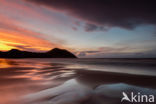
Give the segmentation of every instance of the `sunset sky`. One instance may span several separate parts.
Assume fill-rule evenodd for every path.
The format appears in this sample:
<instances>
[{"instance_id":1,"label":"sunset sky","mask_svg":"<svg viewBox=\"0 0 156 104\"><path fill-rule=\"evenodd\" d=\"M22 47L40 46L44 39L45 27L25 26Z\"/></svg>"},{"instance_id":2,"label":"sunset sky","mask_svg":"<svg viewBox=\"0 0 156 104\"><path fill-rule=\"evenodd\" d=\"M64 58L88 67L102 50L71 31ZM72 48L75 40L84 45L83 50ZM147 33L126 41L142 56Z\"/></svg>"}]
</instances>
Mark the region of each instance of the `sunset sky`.
<instances>
[{"instance_id":1,"label":"sunset sky","mask_svg":"<svg viewBox=\"0 0 156 104\"><path fill-rule=\"evenodd\" d=\"M6 51L15 48L22 50L31 51L35 51L39 52L43 51L47 51L55 47L68 49L79 57L92 57L96 58L121 57L156 57L156 9L155 5L154 0L0 0L0 51Z\"/></svg>"}]
</instances>

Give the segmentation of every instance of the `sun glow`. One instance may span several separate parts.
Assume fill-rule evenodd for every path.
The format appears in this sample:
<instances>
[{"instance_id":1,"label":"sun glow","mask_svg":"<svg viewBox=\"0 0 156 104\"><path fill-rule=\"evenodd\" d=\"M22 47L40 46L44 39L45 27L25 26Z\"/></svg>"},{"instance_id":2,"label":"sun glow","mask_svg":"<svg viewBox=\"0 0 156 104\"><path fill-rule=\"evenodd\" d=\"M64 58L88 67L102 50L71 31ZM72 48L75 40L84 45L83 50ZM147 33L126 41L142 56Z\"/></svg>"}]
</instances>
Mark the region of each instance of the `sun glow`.
<instances>
[{"instance_id":1,"label":"sun glow","mask_svg":"<svg viewBox=\"0 0 156 104\"><path fill-rule=\"evenodd\" d=\"M9 46L2 43L1 42L0 40L0 50L4 51L9 50L14 48L16 47Z\"/></svg>"},{"instance_id":2,"label":"sun glow","mask_svg":"<svg viewBox=\"0 0 156 104\"><path fill-rule=\"evenodd\" d=\"M39 51L45 51L50 50L50 49L55 47L56 45L51 43L46 40L36 37L32 35L33 36L28 35L24 35L17 32L4 31L0 31L0 50L4 51L9 50L14 48L22 50Z\"/></svg>"}]
</instances>

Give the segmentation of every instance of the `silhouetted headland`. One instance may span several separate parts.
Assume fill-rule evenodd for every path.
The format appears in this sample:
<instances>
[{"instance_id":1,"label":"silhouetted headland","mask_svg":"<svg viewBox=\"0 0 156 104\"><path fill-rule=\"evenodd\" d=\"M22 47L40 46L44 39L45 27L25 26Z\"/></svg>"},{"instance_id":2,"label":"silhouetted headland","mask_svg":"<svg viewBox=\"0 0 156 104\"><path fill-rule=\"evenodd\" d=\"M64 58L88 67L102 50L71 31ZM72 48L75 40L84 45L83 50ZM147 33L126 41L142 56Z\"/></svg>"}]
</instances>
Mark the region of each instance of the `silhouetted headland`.
<instances>
[{"instance_id":1,"label":"silhouetted headland","mask_svg":"<svg viewBox=\"0 0 156 104\"><path fill-rule=\"evenodd\" d=\"M0 58L77 58L75 55L68 51L64 49L55 48L47 52L43 53L32 52L17 50L19 49L10 49L12 50L5 52L1 52L0 50Z\"/></svg>"}]
</instances>

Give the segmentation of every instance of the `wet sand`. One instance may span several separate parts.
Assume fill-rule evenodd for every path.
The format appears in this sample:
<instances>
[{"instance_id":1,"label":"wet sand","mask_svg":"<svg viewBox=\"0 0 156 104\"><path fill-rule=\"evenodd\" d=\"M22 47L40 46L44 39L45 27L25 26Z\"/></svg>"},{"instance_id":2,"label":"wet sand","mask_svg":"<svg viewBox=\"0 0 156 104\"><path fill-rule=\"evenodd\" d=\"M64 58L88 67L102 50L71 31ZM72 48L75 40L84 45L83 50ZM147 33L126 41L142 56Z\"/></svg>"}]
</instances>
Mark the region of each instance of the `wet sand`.
<instances>
[{"instance_id":1,"label":"wet sand","mask_svg":"<svg viewBox=\"0 0 156 104\"><path fill-rule=\"evenodd\" d=\"M151 94L156 95L156 86L155 79L156 81L156 76L149 74L151 75L145 73L147 70L151 72L152 71L156 74L153 70L156 68L154 63L143 66L148 69L145 71L142 69L142 73L138 74L126 73L122 73L119 71L114 72L110 71L100 70L89 70L98 64L93 64L86 67L84 65L80 66L80 64L74 64L75 61L67 62L63 63L62 59L60 62L52 60L46 60L39 61L35 59L20 60L2 59L0 61L1 68L0 69L0 80L1 84L0 91L0 104L58 104L117 104L121 103L122 93L123 91L128 93L133 91L134 92L140 92L144 94ZM113 66L117 68L115 69L120 69L118 64ZM134 67L128 63L128 67L131 66L130 68L133 69ZM112 66L106 62L105 66L109 65ZM122 104L129 104L127 101ZM77 60L80 62L75 62L76 63L84 62ZM126 71L127 65L124 67ZM90 61L84 61L89 63ZM100 68L104 68L101 65Z\"/></svg>"}]
</instances>

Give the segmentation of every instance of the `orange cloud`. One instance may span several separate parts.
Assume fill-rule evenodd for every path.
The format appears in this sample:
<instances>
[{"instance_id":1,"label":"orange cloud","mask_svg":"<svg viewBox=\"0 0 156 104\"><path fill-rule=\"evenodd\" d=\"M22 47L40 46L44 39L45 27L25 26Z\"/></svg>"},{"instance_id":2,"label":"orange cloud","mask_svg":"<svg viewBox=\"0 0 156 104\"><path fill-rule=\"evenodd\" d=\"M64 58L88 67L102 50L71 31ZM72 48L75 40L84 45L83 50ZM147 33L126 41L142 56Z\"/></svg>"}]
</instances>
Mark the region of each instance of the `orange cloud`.
<instances>
[{"instance_id":1,"label":"orange cloud","mask_svg":"<svg viewBox=\"0 0 156 104\"><path fill-rule=\"evenodd\" d=\"M20 50L36 51L46 51L51 49L52 48L56 47L60 47L62 46L54 43L52 43L50 42L41 38L32 36L30 35L30 31L29 33L28 31L29 35L25 35L20 33L20 32L11 31L3 30L0 29L0 50L9 50L13 48L22 49ZM36 34L35 32L34 34Z\"/></svg>"},{"instance_id":2,"label":"orange cloud","mask_svg":"<svg viewBox=\"0 0 156 104\"><path fill-rule=\"evenodd\" d=\"M54 37L55 36L50 36L51 40L51 42L45 39L45 37L48 39L45 34L44 34L37 32L34 30L30 21L32 21L37 18L38 19L43 21L47 23L55 22L56 21L51 21L51 18L48 18L47 15L44 15L44 12L38 12L38 10L33 4L25 3L24 1L14 0L16 1L4 0L0 0L0 10L1 8L0 15L0 51L6 51L14 48L22 50L31 51L46 51L56 47L61 48L65 48L61 45L64 41Z\"/></svg>"},{"instance_id":3,"label":"orange cloud","mask_svg":"<svg viewBox=\"0 0 156 104\"><path fill-rule=\"evenodd\" d=\"M1 3L0 4L2 11L4 10L6 12L10 11L9 12L17 14L18 12L18 15L25 16L29 15L31 17L36 17L41 20L43 20L47 22L51 22L49 18L48 19L47 15L45 16L43 12L38 12L38 8L37 10L34 5L30 3L27 3L23 0L24 1L20 0L13 0L15 1L9 0L0 0Z\"/></svg>"},{"instance_id":4,"label":"orange cloud","mask_svg":"<svg viewBox=\"0 0 156 104\"><path fill-rule=\"evenodd\" d=\"M51 49L52 48L58 47L63 48L62 45L52 42L50 42L44 39L45 35L37 32L20 27L14 24L18 24L18 21L13 20L8 18L5 16L0 14L0 19L1 17L0 24L0 50L4 51L9 50L15 48L23 50L32 51L46 51ZM53 40L63 41L58 39L57 39L53 37Z\"/></svg>"}]
</instances>

